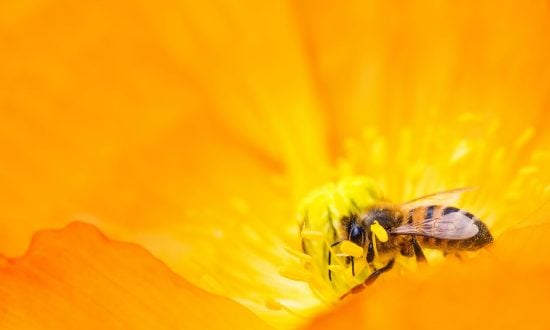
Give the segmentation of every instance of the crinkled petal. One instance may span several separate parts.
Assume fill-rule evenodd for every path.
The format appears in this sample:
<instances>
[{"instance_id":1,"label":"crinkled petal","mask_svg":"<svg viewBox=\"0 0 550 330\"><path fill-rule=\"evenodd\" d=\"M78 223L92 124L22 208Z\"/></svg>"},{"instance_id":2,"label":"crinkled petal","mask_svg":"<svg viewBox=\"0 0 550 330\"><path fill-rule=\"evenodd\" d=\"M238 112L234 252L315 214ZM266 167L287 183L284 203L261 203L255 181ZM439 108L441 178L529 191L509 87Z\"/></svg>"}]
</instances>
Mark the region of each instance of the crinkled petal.
<instances>
[{"instance_id":1,"label":"crinkled petal","mask_svg":"<svg viewBox=\"0 0 550 330\"><path fill-rule=\"evenodd\" d=\"M75 216L84 214L125 227L130 221L136 232L160 231L169 234L174 223L190 222L198 218L185 216L189 209L207 210L255 194L258 198L249 198L259 206L276 195L292 196L297 200L315 183L320 183L320 174L327 165L323 118L309 80L307 63L291 18L291 8L280 2L227 3L166 0L154 3L129 1L113 2L50 0L0 4L0 35L4 48L0 55L0 107L2 115L0 134L2 190L0 204L6 219L0 226L6 237L0 243L1 250L11 254L20 253L32 232L45 226L62 225Z\"/></svg>"},{"instance_id":2,"label":"crinkled petal","mask_svg":"<svg viewBox=\"0 0 550 330\"><path fill-rule=\"evenodd\" d=\"M0 55L0 147L3 151L0 157L0 207L2 211L0 251L8 255L16 255L22 252L31 233L40 228L63 225L75 219L95 224L114 237L142 244L191 282L242 301L255 301L260 312L271 312L275 302L290 296L310 296L307 286L280 277L277 272L286 256L283 241L298 232L292 203L302 197L327 167L323 116L309 81L307 64L289 7L280 1L239 3L208 1L109 2L83 1L77 3L63 0L0 3L0 37L5 49Z\"/></svg>"},{"instance_id":3,"label":"crinkled petal","mask_svg":"<svg viewBox=\"0 0 550 330\"><path fill-rule=\"evenodd\" d=\"M0 328L5 329L211 329L267 329L266 325L245 308L230 300L208 293L195 287L172 272L165 265L139 246L110 240L94 227L80 223L74 223L63 229L44 231L36 235L29 250L23 257L14 259L2 258L0 269Z\"/></svg>"}]
</instances>

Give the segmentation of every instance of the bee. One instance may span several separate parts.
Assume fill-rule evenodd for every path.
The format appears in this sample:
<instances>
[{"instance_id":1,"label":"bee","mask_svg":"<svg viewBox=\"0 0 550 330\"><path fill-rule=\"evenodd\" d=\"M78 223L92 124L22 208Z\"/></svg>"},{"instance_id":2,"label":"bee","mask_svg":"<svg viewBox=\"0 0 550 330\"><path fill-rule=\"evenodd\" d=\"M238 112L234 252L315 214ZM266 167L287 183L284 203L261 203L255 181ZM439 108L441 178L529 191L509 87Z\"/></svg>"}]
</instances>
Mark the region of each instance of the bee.
<instances>
[{"instance_id":1,"label":"bee","mask_svg":"<svg viewBox=\"0 0 550 330\"><path fill-rule=\"evenodd\" d=\"M331 263L331 249L347 240L352 242L366 250L366 261L372 271L365 281L350 291L354 293L373 283L381 274L391 269L398 254L408 257L415 257L418 262L426 262L422 248L438 249L448 253L477 250L493 242L493 238L486 225L478 218L471 213L455 207L439 203L470 189L462 188L425 196L400 205L383 202L369 207L361 212L352 213L341 218L341 227L340 240L332 243L328 253L328 263ZM379 268L374 267L375 256L386 265ZM354 257L346 257L352 268L352 273L355 277L354 262ZM330 268L328 278L332 280Z\"/></svg>"}]
</instances>

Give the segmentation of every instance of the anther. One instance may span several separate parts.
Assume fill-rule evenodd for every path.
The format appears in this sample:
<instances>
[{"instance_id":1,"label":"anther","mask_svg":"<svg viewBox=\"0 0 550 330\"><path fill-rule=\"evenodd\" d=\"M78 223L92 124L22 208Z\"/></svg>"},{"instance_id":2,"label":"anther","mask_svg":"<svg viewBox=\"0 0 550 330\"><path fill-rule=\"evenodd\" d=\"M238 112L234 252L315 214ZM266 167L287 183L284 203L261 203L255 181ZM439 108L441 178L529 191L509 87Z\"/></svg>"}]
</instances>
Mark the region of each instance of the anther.
<instances>
[{"instance_id":1,"label":"anther","mask_svg":"<svg viewBox=\"0 0 550 330\"><path fill-rule=\"evenodd\" d=\"M364 252L363 248L352 242L347 240L343 241L340 247L340 251L345 254L349 256L357 258L362 257Z\"/></svg>"}]
</instances>

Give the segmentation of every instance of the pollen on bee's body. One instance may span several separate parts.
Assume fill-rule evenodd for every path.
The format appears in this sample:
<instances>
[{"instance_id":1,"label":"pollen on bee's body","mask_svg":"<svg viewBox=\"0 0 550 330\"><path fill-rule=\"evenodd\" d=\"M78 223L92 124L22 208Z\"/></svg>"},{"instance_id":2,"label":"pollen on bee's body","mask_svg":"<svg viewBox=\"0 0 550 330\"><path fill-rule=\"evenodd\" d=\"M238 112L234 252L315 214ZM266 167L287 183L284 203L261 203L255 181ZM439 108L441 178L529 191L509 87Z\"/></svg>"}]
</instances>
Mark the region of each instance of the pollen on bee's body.
<instances>
[{"instance_id":1,"label":"pollen on bee's body","mask_svg":"<svg viewBox=\"0 0 550 330\"><path fill-rule=\"evenodd\" d=\"M386 230L377 222L379 221L374 221L370 228L373 233L376 237L376 238L382 242L387 242L388 240L388 234Z\"/></svg>"}]
</instances>

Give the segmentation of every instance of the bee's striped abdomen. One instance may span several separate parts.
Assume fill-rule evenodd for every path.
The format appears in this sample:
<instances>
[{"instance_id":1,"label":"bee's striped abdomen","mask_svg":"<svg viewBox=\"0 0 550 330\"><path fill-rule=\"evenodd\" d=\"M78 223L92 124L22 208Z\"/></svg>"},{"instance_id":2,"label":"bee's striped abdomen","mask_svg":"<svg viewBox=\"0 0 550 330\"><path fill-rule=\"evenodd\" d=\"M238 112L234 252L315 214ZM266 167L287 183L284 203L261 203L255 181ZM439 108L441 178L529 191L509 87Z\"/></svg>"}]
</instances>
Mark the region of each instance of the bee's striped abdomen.
<instances>
[{"instance_id":1,"label":"bee's striped abdomen","mask_svg":"<svg viewBox=\"0 0 550 330\"><path fill-rule=\"evenodd\" d=\"M457 208L448 206L446 207L438 205L430 205L432 206L420 207L411 210L412 220L413 223L420 225L427 219L438 219L454 212L459 212L464 216L472 220L474 225L478 227L478 231L474 236L463 239L445 239L429 236L418 236L419 243L424 247L444 250L448 251L459 250L476 250L492 242L493 238L485 224L482 222L471 213Z\"/></svg>"},{"instance_id":2,"label":"bee's striped abdomen","mask_svg":"<svg viewBox=\"0 0 550 330\"><path fill-rule=\"evenodd\" d=\"M415 208L411 210L412 218L414 223L420 225L427 219L429 219L440 216L442 211L442 207L437 205L431 205L429 206L424 206ZM440 245L442 240L434 237L424 236L418 236L418 240L421 245L425 247L432 248L436 248Z\"/></svg>"},{"instance_id":3,"label":"bee's striped abdomen","mask_svg":"<svg viewBox=\"0 0 550 330\"><path fill-rule=\"evenodd\" d=\"M424 206L415 208L410 211L410 213L412 216L412 222L415 223L419 224L423 223L426 219L434 218L438 218L441 216L444 209L442 206L438 205L431 205L429 206Z\"/></svg>"}]
</instances>

